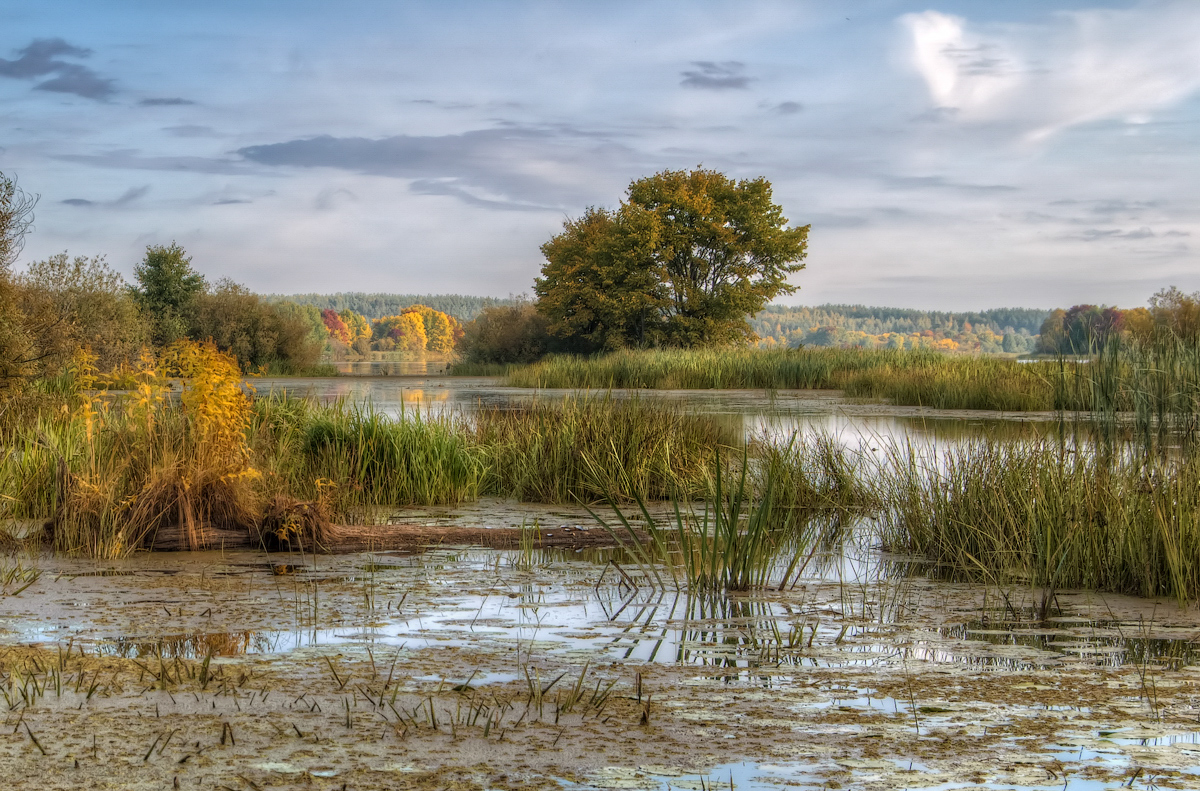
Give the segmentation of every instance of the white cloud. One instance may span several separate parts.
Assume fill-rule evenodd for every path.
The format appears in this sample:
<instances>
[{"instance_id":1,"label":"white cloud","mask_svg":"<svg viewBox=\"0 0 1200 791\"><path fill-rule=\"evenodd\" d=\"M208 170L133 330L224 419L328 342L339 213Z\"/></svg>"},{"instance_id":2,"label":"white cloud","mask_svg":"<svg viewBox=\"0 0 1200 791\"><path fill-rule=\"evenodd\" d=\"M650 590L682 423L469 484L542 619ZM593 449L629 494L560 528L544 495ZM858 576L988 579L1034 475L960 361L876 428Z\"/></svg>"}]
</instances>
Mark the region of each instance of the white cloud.
<instances>
[{"instance_id":1,"label":"white cloud","mask_svg":"<svg viewBox=\"0 0 1200 791\"><path fill-rule=\"evenodd\" d=\"M1032 139L1040 139L1073 125L1104 119L1119 119L1144 123L1152 113L1179 101L1200 88L1200 3L1154 3L1123 10L1093 10L1059 13L1038 24L973 27L965 19L930 10L900 18L911 36L913 65L925 81L935 106L958 110L954 117L964 123L997 123L1013 125Z\"/></svg>"}]
</instances>

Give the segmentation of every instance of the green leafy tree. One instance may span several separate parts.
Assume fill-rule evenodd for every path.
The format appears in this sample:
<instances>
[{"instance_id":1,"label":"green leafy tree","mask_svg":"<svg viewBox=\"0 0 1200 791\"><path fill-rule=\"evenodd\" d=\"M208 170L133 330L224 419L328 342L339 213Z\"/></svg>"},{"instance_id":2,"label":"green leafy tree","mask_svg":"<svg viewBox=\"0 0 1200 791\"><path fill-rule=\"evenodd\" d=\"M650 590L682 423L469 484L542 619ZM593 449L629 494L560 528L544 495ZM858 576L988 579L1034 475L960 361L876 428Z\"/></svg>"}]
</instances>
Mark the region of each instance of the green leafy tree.
<instances>
[{"instance_id":1,"label":"green leafy tree","mask_svg":"<svg viewBox=\"0 0 1200 791\"><path fill-rule=\"evenodd\" d=\"M173 242L170 246L148 246L144 260L135 267L135 277L138 284L134 291L139 304L150 318L153 325L153 339L157 344L165 345L188 336L197 298L207 290L204 278L191 267L191 260L182 247Z\"/></svg>"},{"instance_id":2,"label":"green leafy tree","mask_svg":"<svg viewBox=\"0 0 1200 791\"><path fill-rule=\"evenodd\" d=\"M314 331L311 317L306 310L295 305L266 303L242 286L224 278L211 290L196 297L191 312L190 336L194 340L212 340L220 350L233 354L245 371L264 370L280 364L285 369L303 368L315 363L324 345L325 331L322 323L319 337Z\"/></svg>"},{"instance_id":3,"label":"green leafy tree","mask_svg":"<svg viewBox=\"0 0 1200 791\"><path fill-rule=\"evenodd\" d=\"M754 337L746 318L762 309L773 298L796 291L787 278L804 267L809 226L789 227L780 207L773 202L770 182L763 178L735 181L715 171L700 168L690 171L665 171L630 183L625 200L615 212L591 209L577 220L568 220L563 231L542 247L547 263L535 285L540 311L548 318L552 332L587 350L653 345L692 346L739 342Z\"/></svg>"},{"instance_id":4,"label":"green leafy tree","mask_svg":"<svg viewBox=\"0 0 1200 791\"><path fill-rule=\"evenodd\" d=\"M466 324L459 347L466 361L479 363L525 363L534 361L548 353L562 351L561 341L549 334L547 320L531 302L520 300L512 304L485 307L477 317Z\"/></svg>"},{"instance_id":5,"label":"green leafy tree","mask_svg":"<svg viewBox=\"0 0 1200 791\"><path fill-rule=\"evenodd\" d=\"M555 335L566 340L571 350L585 352L614 350L625 347L657 345L664 337L663 317L670 306L661 275L650 263L654 254L655 218L635 205L617 211L589 208L582 217L565 222L563 231L541 247L547 262L534 287L539 299L538 308L550 321L549 329Z\"/></svg>"}]
</instances>

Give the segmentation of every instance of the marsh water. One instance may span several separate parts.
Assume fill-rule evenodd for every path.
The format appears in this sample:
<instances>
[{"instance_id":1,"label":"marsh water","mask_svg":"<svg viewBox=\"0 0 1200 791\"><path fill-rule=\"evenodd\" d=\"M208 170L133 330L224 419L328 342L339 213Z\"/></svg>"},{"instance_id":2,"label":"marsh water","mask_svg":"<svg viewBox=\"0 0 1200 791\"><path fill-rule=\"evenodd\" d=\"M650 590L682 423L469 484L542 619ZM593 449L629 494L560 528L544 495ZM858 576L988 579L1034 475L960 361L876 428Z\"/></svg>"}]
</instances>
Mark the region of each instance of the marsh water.
<instances>
[{"instance_id":1,"label":"marsh water","mask_svg":"<svg viewBox=\"0 0 1200 791\"><path fill-rule=\"evenodd\" d=\"M558 550L431 546L419 552L327 556L255 552L143 553L115 562L41 556L8 558L0 580L39 573L27 588L7 583L0 601L0 689L10 709L0 740L0 774L46 787L599 789L958 788L1081 789L1200 788L1200 613L1172 602L1061 590L1043 613L1038 591L947 582L928 567L885 555L852 524L849 541L816 554L793 586L757 592L689 594L667 568L641 568L618 549ZM953 413L849 403L833 392L614 392L613 397L651 397L739 422L746 432L826 431L858 447L893 438L929 444L1057 431L1053 416ZM507 389L494 379L451 379L424 371L409 375L256 381L259 393L282 390L366 404L384 412L470 410L570 397L574 392ZM583 509L486 500L457 507L393 509L391 521L437 525L591 525Z\"/></svg>"}]
</instances>

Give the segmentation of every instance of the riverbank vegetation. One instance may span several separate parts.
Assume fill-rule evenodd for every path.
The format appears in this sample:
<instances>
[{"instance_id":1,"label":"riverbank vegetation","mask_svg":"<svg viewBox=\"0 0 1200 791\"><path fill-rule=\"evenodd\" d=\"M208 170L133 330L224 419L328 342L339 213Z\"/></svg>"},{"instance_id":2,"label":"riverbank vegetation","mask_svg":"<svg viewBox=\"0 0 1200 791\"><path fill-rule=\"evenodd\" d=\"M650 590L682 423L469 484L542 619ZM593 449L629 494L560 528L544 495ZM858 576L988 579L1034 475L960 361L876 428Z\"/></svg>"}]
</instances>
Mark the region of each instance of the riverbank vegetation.
<instances>
[{"instance_id":1,"label":"riverbank vegetation","mask_svg":"<svg viewBox=\"0 0 1200 791\"><path fill-rule=\"evenodd\" d=\"M720 449L743 445L741 422L687 413L655 401L598 396L462 415L432 415L411 411L394 418L348 403L323 404L285 397L257 398L243 388L237 360L212 345L179 340L158 357L147 354L118 381L96 373L94 356L79 354L53 390L32 391L5 413L0 432L8 452L0 461L0 515L11 524L48 525L55 549L106 557L120 556L146 544L160 528L177 527L198 547L206 524L240 528L256 534L284 530L294 514L316 515L320 520L350 523L379 522L393 506L456 503L486 495L548 503L592 502L607 496L627 501L706 498L714 473L710 462ZM820 474L778 498L781 509L816 509L857 505L845 486L854 477L831 452ZM782 448L771 458L772 469L790 468L791 481L808 480L807 456Z\"/></svg>"}]
</instances>

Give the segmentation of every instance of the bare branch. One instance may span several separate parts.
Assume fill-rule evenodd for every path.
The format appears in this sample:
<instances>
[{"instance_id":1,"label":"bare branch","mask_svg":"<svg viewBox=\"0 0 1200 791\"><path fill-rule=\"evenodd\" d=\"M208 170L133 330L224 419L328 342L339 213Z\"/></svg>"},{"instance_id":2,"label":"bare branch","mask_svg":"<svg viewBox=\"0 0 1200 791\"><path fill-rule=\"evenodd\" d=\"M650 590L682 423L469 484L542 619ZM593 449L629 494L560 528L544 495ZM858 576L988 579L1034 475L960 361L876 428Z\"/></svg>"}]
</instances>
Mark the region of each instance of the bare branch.
<instances>
[{"instance_id":1,"label":"bare branch","mask_svg":"<svg viewBox=\"0 0 1200 791\"><path fill-rule=\"evenodd\" d=\"M16 179L0 172L0 273L7 273L15 262L23 249L26 234L31 230L34 219L34 209L41 196L25 192L17 183Z\"/></svg>"}]
</instances>

